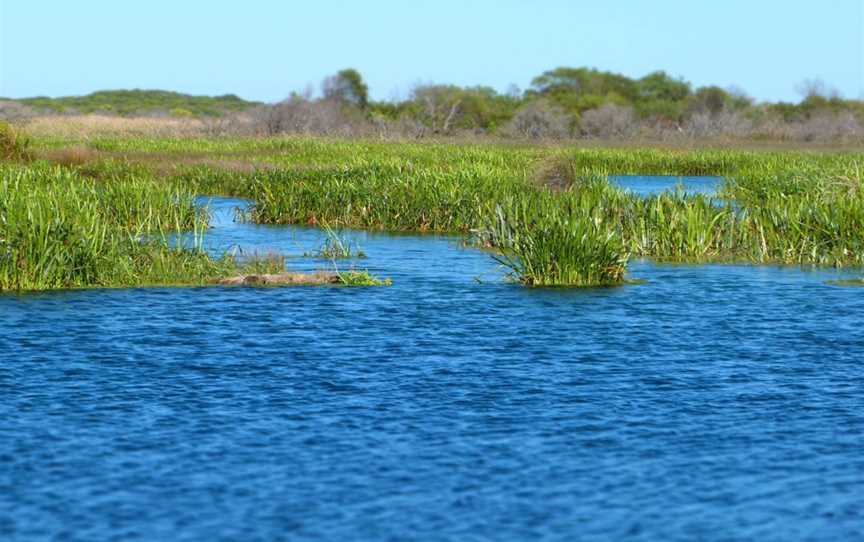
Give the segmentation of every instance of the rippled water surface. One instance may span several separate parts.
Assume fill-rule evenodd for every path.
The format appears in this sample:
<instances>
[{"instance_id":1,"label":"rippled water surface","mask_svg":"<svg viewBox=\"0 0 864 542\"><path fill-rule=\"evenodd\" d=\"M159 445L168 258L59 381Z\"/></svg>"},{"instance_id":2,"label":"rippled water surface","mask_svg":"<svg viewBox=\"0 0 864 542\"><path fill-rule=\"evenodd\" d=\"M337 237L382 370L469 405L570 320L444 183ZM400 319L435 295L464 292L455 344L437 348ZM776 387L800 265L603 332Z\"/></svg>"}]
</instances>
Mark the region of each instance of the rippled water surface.
<instances>
[{"instance_id":1,"label":"rippled water surface","mask_svg":"<svg viewBox=\"0 0 864 542\"><path fill-rule=\"evenodd\" d=\"M526 289L505 283L488 254L460 248L456 238L353 234L370 258L358 264L394 281L392 288L205 288L58 292L0 297L0 540L286 540L322 538L337 540L861 540L864 535L864 289L829 287L824 280L854 275L773 267L632 265L630 275L647 284L595 290ZM216 251L238 244L248 251L278 250L298 255L315 248L323 238L318 230L234 225L224 217L232 202L219 201L221 212L208 240ZM298 259L291 266L311 270L327 263Z\"/></svg>"}]
</instances>

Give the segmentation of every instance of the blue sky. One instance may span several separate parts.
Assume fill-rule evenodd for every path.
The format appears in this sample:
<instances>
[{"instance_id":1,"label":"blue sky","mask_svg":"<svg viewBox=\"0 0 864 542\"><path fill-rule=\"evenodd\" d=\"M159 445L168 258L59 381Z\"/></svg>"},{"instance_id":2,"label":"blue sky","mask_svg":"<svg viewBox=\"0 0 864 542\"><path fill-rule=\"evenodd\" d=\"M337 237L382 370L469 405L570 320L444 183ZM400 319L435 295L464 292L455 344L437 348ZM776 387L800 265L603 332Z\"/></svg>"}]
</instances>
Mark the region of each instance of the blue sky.
<instances>
[{"instance_id":1,"label":"blue sky","mask_svg":"<svg viewBox=\"0 0 864 542\"><path fill-rule=\"evenodd\" d=\"M235 93L245 98L276 101L344 67L355 67L365 76L375 99L404 97L416 83L488 84L504 92L512 83L524 89L535 75L558 66L592 66L638 77L659 68L698 84L736 85L760 100L799 100L796 88L803 79L820 78L847 97L864 97L864 0L726 0L712 3L693 0L540 1L492 0L311 1L89 0L0 0L0 96L75 95L112 88L157 88L200 94Z\"/></svg>"}]
</instances>

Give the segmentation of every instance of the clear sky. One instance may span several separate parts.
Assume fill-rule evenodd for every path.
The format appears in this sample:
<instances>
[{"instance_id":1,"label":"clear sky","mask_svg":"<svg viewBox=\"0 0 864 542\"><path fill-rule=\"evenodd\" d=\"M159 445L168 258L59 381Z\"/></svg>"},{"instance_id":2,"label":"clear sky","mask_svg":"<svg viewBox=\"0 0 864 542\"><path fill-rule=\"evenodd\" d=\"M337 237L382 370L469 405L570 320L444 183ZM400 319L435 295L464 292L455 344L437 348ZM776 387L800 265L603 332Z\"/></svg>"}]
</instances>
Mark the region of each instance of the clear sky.
<instances>
[{"instance_id":1,"label":"clear sky","mask_svg":"<svg viewBox=\"0 0 864 542\"><path fill-rule=\"evenodd\" d=\"M405 96L416 83L485 84L505 92L512 83L524 89L535 75L558 66L590 66L638 77L659 68L699 85L738 86L759 100L799 100L796 88L803 79L819 78L848 98L864 97L864 0L592 0L461 0L271 1L175 0L0 0L0 97L77 95L103 89L132 88L164 89L207 95L234 93L248 99L276 101L345 67L354 67L364 75L376 100Z\"/></svg>"}]
</instances>

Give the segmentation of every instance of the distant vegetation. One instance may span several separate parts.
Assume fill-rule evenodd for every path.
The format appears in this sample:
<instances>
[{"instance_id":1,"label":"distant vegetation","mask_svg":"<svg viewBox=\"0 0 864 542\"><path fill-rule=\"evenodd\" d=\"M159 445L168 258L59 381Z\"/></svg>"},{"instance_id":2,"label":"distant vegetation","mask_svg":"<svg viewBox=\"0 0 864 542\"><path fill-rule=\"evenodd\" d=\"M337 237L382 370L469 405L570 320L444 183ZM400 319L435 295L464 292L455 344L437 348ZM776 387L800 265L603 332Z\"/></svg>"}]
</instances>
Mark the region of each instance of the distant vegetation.
<instances>
[{"instance_id":1,"label":"distant vegetation","mask_svg":"<svg viewBox=\"0 0 864 542\"><path fill-rule=\"evenodd\" d=\"M659 70L637 78L591 68L560 67L538 75L524 92L514 88L503 94L490 87L461 87L453 85L418 85L404 100L372 101L362 75L355 69L345 69L323 80L320 94L293 92L285 101L266 105L228 95L215 97L193 96L171 92L138 90L97 92L83 97L33 98L0 102L0 118L25 118L39 113L70 114L97 113L127 117L154 116L197 119L200 133L208 135L258 135L305 134L344 137L423 138L443 136L488 136L522 139L645 139L708 138L810 141L864 140L864 101L844 99L820 81L805 81L799 89L802 99L797 103L757 103L740 89L709 86L695 88L688 82Z\"/></svg>"},{"instance_id":2,"label":"distant vegetation","mask_svg":"<svg viewBox=\"0 0 864 542\"><path fill-rule=\"evenodd\" d=\"M91 114L95 113L124 116L143 116L162 115L178 117L215 117L247 110L262 104L244 100L232 94L214 97L191 95L159 90L112 90L97 92L83 96L61 97L57 98L39 97L20 99L14 101L37 111L64 114Z\"/></svg>"}]
</instances>

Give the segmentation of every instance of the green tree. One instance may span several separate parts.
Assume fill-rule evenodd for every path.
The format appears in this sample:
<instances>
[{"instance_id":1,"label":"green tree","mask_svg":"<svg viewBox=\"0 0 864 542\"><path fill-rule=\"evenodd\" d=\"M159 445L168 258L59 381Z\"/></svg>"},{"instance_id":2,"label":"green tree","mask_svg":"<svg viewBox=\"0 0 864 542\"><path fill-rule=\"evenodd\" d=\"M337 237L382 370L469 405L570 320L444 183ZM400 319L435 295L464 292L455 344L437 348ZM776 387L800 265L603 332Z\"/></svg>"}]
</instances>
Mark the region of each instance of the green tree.
<instances>
[{"instance_id":1,"label":"green tree","mask_svg":"<svg viewBox=\"0 0 864 542\"><path fill-rule=\"evenodd\" d=\"M543 95L568 94L606 96L613 93L628 99L634 99L636 87L633 80L625 76L611 72L601 71L594 68L574 68L560 67L543 73L532 81L532 91Z\"/></svg>"},{"instance_id":2,"label":"green tree","mask_svg":"<svg viewBox=\"0 0 864 542\"><path fill-rule=\"evenodd\" d=\"M323 92L325 99L332 100L351 105L362 109L366 109L368 105L368 88L361 75L357 70L349 68L340 71L335 75L325 79L323 85Z\"/></svg>"},{"instance_id":3,"label":"green tree","mask_svg":"<svg viewBox=\"0 0 864 542\"><path fill-rule=\"evenodd\" d=\"M658 101L677 102L685 100L691 93L690 84L685 81L671 77L663 71L657 71L643 77L636 82L637 94L638 98L643 101Z\"/></svg>"}]
</instances>

